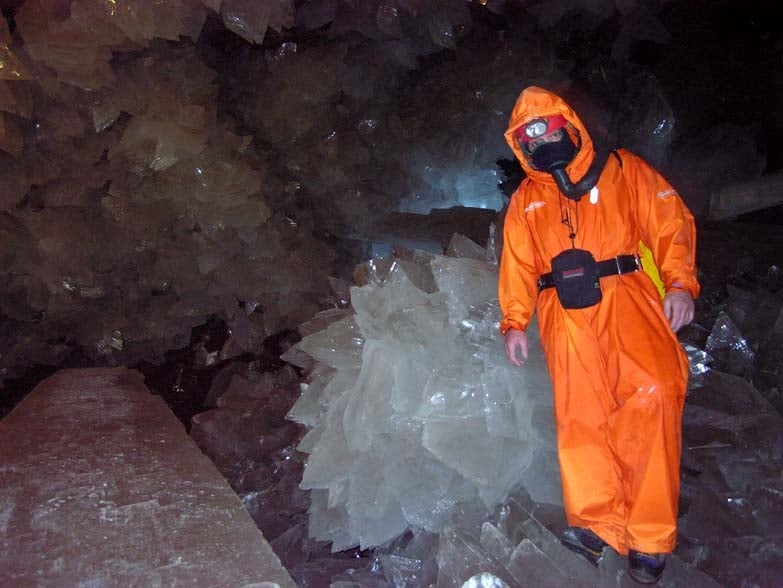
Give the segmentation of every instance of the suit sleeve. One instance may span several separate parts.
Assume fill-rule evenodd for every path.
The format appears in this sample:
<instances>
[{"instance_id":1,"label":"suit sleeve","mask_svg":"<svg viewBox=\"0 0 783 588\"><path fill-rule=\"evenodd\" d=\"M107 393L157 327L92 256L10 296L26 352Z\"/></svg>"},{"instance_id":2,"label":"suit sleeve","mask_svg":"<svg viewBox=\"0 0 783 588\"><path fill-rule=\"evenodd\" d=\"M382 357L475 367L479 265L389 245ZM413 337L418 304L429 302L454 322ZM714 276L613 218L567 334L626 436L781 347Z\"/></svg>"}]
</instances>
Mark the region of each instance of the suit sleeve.
<instances>
[{"instance_id":1,"label":"suit sleeve","mask_svg":"<svg viewBox=\"0 0 783 588\"><path fill-rule=\"evenodd\" d=\"M529 227L520 208L521 197L518 192L513 196L504 220L503 233L503 245L499 267L498 296L503 317L500 324L500 331L504 336L511 328L525 331L532 318L538 294L537 282L538 276L534 263L535 256Z\"/></svg>"},{"instance_id":2,"label":"suit sleeve","mask_svg":"<svg viewBox=\"0 0 783 588\"><path fill-rule=\"evenodd\" d=\"M666 290L681 289L688 291L694 299L698 297L700 290L695 264L696 244L696 233L694 217L677 192L665 178L640 157L624 150L622 154L628 186L636 201L640 229L644 242L649 245Z\"/></svg>"}]
</instances>

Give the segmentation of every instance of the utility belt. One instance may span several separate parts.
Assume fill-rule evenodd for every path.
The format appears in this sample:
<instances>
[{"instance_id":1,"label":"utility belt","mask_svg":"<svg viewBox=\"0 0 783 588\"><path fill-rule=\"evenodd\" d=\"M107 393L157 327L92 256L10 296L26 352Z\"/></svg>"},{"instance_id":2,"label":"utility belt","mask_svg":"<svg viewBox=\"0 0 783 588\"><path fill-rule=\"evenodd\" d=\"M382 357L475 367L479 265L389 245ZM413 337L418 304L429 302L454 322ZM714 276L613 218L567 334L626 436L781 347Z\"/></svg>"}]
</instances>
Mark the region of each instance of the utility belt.
<instances>
[{"instance_id":1,"label":"utility belt","mask_svg":"<svg viewBox=\"0 0 783 588\"><path fill-rule=\"evenodd\" d=\"M564 308L585 308L597 304L602 297L599 279L603 277L634 272L642 268L639 256L631 254L621 255L602 261L596 261L589 251L573 248L562 252L552 260L552 272L540 276L538 280L539 291L552 287L556 288L561 304Z\"/></svg>"}]
</instances>

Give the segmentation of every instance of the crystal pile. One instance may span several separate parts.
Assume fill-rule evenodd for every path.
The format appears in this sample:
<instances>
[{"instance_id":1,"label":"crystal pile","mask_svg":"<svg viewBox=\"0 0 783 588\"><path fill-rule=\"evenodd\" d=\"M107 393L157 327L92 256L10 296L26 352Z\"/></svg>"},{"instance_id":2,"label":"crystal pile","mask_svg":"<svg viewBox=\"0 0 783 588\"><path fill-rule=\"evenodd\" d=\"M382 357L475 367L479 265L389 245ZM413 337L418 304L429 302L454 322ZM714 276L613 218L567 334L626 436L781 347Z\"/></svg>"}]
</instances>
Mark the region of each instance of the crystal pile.
<instances>
[{"instance_id":1,"label":"crystal pile","mask_svg":"<svg viewBox=\"0 0 783 588\"><path fill-rule=\"evenodd\" d=\"M523 371L506 362L498 329L499 315L496 294L496 265L484 260L419 254L415 260L396 259L386 271L376 263L365 285L351 288L352 314L303 339L284 359L302 363L296 352L304 352L316 361L313 376L288 416L311 429L297 449L309 454L301 486L311 490L310 535L331 542L335 551L358 546L363 549L385 544L411 527L437 533L467 507L484 506L484 517L516 487L523 485L541 502L557 502L560 494L554 449L551 389L538 339L531 338L531 356Z\"/></svg>"}]
</instances>

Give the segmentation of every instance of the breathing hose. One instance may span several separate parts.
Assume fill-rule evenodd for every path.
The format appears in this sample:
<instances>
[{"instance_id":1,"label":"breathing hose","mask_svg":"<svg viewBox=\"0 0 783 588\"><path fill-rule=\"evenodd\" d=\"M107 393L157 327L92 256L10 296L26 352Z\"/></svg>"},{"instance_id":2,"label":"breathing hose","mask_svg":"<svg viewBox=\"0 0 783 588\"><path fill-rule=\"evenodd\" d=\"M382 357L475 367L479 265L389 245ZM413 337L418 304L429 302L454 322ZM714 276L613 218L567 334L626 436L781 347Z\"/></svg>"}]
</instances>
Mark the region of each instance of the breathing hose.
<instances>
[{"instance_id":1,"label":"breathing hose","mask_svg":"<svg viewBox=\"0 0 783 588\"><path fill-rule=\"evenodd\" d=\"M574 184L571 180L566 171L564 166L553 169L549 171L557 184L561 192L568 198L578 202L584 194L588 193L596 184L605 166L610 153L609 149L596 152L592 163L582 179Z\"/></svg>"}]
</instances>

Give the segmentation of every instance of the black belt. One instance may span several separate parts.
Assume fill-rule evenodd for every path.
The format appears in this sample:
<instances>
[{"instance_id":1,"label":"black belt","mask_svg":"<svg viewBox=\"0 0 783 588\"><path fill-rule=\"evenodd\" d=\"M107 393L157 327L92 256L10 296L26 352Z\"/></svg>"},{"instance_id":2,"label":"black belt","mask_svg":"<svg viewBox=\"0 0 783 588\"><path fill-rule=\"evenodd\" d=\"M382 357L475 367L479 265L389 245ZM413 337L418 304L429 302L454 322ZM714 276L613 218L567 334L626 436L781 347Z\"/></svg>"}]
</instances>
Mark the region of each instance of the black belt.
<instances>
[{"instance_id":1,"label":"black belt","mask_svg":"<svg viewBox=\"0 0 783 588\"><path fill-rule=\"evenodd\" d=\"M634 272L641 268L641 263L638 255L629 254L624 255L619 255L613 258L597 262L599 273L599 277L603 277ZM541 290L556 286L551 273L547 273L540 276L538 280L538 288Z\"/></svg>"}]
</instances>

